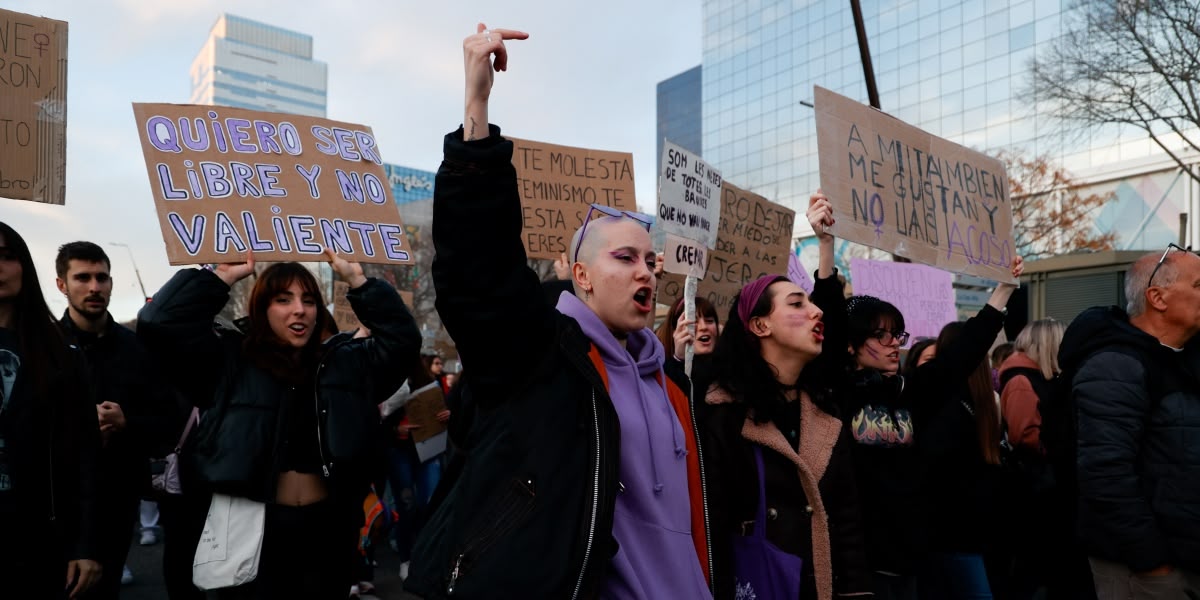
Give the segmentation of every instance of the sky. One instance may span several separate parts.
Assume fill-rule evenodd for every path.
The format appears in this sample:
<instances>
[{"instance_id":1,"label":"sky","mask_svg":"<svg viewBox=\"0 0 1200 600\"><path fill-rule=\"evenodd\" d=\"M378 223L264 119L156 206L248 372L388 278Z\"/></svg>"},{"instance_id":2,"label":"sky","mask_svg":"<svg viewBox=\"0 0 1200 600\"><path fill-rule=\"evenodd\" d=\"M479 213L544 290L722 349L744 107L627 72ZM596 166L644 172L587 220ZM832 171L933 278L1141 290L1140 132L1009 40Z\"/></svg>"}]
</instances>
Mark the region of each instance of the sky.
<instances>
[{"instance_id":1,"label":"sky","mask_svg":"<svg viewBox=\"0 0 1200 600\"><path fill-rule=\"evenodd\" d=\"M530 33L530 40L509 43L509 70L496 76L489 117L509 135L553 143L633 153L638 205L650 211L655 203L656 83L701 63L702 10L700 0L613 0L597 3L527 0L506 3L463 0L448 2L205 0L5 0L4 9L68 21L69 30L66 206L53 206L0 198L0 220L11 224L31 245L44 294L56 315L67 307L55 286L53 260L59 244L85 239L103 245L111 258L114 287L111 311L118 320L132 319L143 301L134 266L151 296L179 268L168 265L131 108L133 102L187 103L190 94L189 68L219 14L227 12L314 36L314 59L328 63L328 118L372 126L385 162L434 171L440 162L442 137L461 123L463 96L462 41L481 21L490 27L519 29Z\"/></svg>"}]
</instances>

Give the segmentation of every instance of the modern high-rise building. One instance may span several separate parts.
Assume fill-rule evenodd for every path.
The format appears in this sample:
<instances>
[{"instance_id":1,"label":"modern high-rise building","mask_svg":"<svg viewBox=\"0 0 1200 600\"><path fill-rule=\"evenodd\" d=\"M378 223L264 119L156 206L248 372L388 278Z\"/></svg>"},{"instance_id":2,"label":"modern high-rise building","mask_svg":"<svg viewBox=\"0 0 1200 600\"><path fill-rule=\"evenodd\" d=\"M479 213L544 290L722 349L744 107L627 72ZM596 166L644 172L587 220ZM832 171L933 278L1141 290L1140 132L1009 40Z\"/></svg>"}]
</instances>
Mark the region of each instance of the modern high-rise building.
<instances>
[{"instance_id":1,"label":"modern high-rise building","mask_svg":"<svg viewBox=\"0 0 1200 600\"><path fill-rule=\"evenodd\" d=\"M326 116L327 65L313 59L313 40L312 36L228 14L222 14L213 26L208 39L191 65L192 104L211 104L320 117Z\"/></svg>"},{"instance_id":2,"label":"modern high-rise building","mask_svg":"<svg viewBox=\"0 0 1200 600\"><path fill-rule=\"evenodd\" d=\"M1118 250L1159 249L1180 236L1180 213L1191 215L1183 234L1189 243L1200 245L1200 189L1140 131L1093 130L1081 136L1066 131L1027 96L1030 60L1063 34L1068 2L1032 0L862 0L861 4L883 111L939 136L982 151L1020 149L1031 155L1045 155L1068 169L1093 192L1115 192L1115 198L1096 216L1096 229L1116 232ZM866 103L866 88L850 5L843 0L760 0L703 0L702 113L693 125L702 129L702 155L729 180L804 213L808 195L820 185L815 120L811 104L814 84ZM676 110L690 110L686 104L668 102L658 115L659 127L678 128ZM810 235L804 219L797 218L796 236ZM659 84L660 92L672 82L690 75L692 70Z\"/></svg>"},{"instance_id":3,"label":"modern high-rise building","mask_svg":"<svg viewBox=\"0 0 1200 600\"><path fill-rule=\"evenodd\" d=\"M699 154L703 152L702 135L702 66L697 66L657 84L657 143L656 161L661 161L664 138L687 150Z\"/></svg>"}]
</instances>

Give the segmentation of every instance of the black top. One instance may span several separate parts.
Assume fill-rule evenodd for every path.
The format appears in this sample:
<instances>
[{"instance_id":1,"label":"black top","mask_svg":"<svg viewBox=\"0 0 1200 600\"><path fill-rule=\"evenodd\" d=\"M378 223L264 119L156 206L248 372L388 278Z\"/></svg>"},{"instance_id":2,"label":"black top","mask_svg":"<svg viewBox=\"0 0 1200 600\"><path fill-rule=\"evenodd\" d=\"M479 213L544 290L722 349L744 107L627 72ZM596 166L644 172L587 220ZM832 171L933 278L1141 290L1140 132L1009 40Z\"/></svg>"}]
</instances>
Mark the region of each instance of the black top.
<instances>
[{"instance_id":1,"label":"black top","mask_svg":"<svg viewBox=\"0 0 1200 600\"><path fill-rule=\"evenodd\" d=\"M280 472L293 471L301 473L320 474L322 461L316 435L318 424L314 391L311 385L290 387L290 404L286 413L286 427L282 441L283 456L280 465Z\"/></svg>"},{"instance_id":2,"label":"black top","mask_svg":"<svg viewBox=\"0 0 1200 600\"><path fill-rule=\"evenodd\" d=\"M16 381L21 362L15 338L10 331L4 328L0 328L0 423L7 418L9 401L12 397L15 390ZM8 456L4 436L0 433L0 522L6 521L14 512L11 496L11 485ZM4 428L0 427L1 433Z\"/></svg>"}]
</instances>

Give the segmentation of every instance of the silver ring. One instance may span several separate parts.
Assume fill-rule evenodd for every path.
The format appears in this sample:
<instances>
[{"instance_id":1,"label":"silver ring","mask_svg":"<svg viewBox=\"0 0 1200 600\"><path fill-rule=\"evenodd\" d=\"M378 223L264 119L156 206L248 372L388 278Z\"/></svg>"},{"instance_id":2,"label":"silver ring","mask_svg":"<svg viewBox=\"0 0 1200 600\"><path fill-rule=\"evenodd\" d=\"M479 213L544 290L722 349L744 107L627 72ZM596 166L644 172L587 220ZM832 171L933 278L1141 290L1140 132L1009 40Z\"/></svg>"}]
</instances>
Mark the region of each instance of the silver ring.
<instances>
[{"instance_id":1,"label":"silver ring","mask_svg":"<svg viewBox=\"0 0 1200 600\"><path fill-rule=\"evenodd\" d=\"M485 30L484 32L485 38L488 42L492 42L491 34L491 30Z\"/></svg>"}]
</instances>

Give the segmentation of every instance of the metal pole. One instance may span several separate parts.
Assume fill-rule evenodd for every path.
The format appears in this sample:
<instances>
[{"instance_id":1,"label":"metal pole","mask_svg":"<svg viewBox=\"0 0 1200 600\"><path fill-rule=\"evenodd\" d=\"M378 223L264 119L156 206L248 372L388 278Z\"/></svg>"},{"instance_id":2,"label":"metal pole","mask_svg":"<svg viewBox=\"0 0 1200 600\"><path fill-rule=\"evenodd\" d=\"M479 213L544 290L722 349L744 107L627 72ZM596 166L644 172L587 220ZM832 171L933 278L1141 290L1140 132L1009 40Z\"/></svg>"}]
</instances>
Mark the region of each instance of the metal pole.
<instances>
[{"instance_id":1,"label":"metal pole","mask_svg":"<svg viewBox=\"0 0 1200 600\"><path fill-rule=\"evenodd\" d=\"M149 298L146 292L142 279L140 276L140 271L137 266L135 258L129 245L117 242L110 242L110 245L124 247L127 251L129 255L135 271L135 275L143 296L144 301Z\"/></svg>"},{"instance_id":2,"label":"metal pole","mask_svg":"<svg viewBox=\"0 0 1200 600\"><path fill-rule=\"evenodd\" d=\"M875 108L881 110L879 96L872 64L870 52L861 8L859 0L850 0L856 30L859 49L870 105Z\"/></svg>"}]
</instances>

